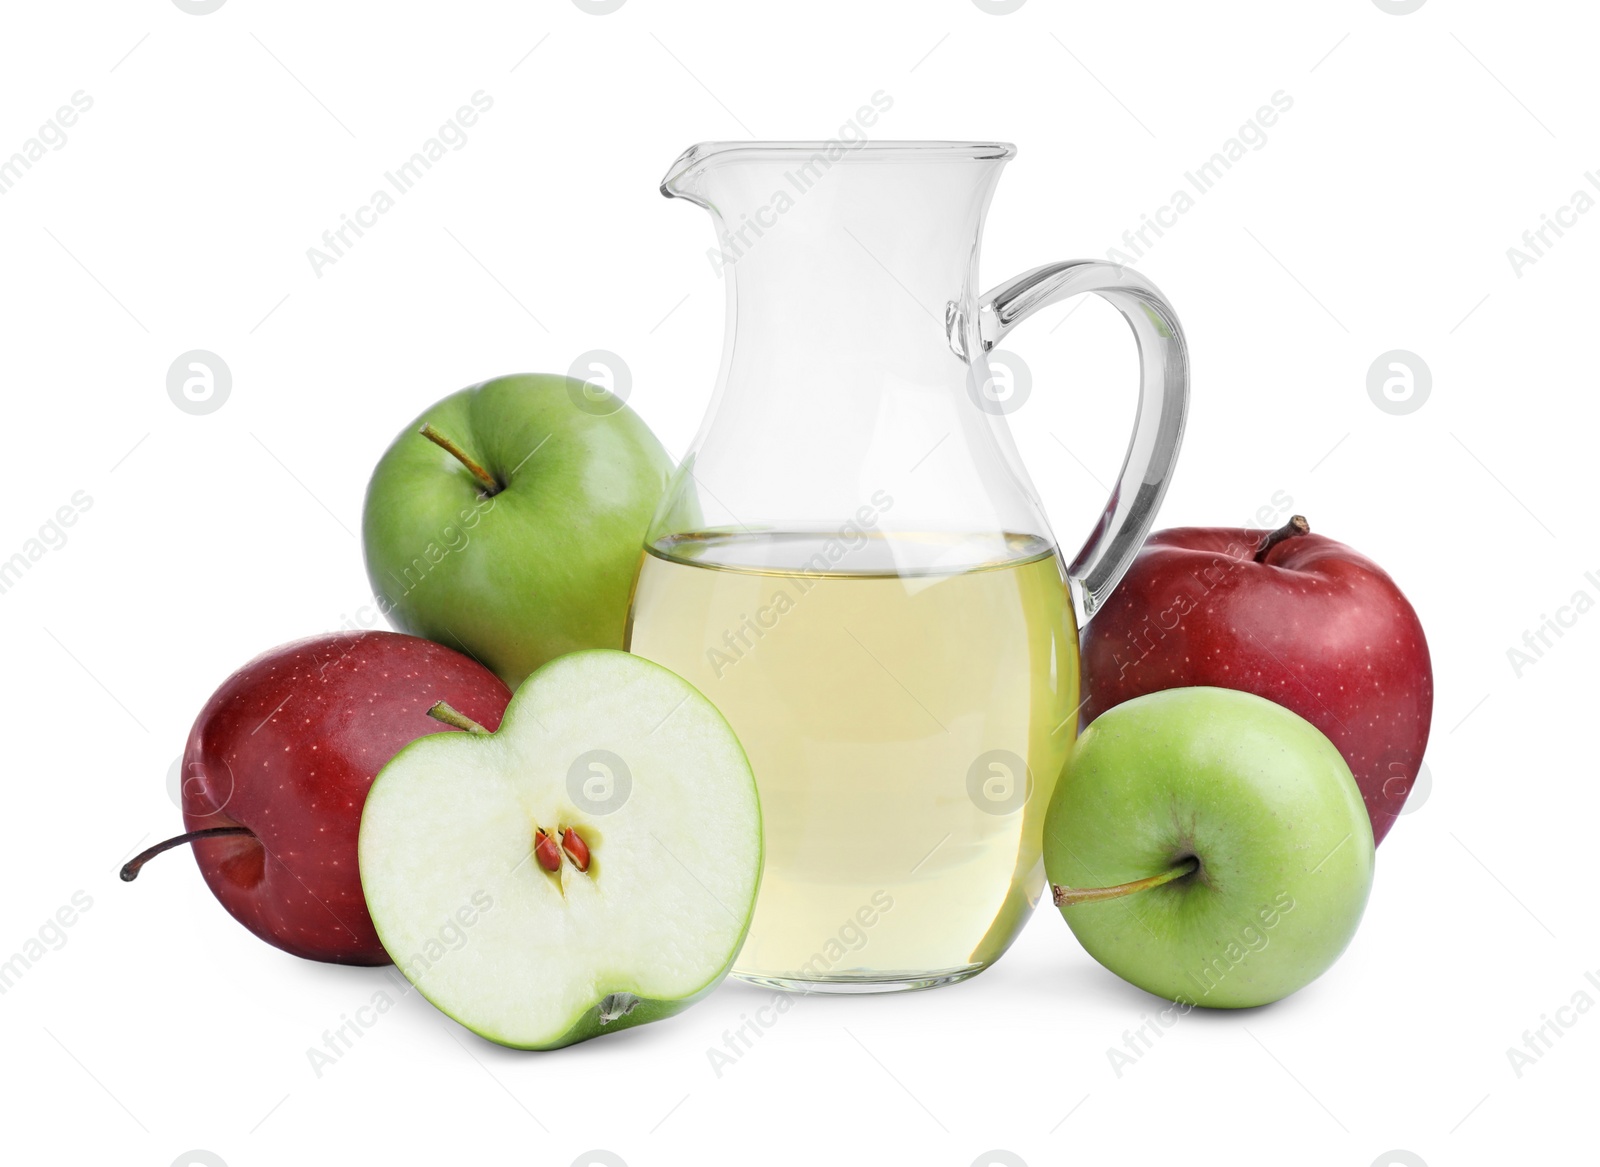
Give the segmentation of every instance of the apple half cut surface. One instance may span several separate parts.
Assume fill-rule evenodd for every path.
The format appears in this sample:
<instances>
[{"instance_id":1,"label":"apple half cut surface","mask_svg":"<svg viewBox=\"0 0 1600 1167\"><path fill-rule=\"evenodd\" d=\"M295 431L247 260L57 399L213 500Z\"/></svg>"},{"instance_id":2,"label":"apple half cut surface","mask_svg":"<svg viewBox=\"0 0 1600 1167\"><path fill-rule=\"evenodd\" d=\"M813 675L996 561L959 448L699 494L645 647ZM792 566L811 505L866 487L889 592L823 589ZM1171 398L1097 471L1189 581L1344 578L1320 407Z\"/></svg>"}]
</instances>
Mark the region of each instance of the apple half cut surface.
<instances>
[{"instance_id":1,"label":"apple half cut surface","mask_svg":"<svg viewBox=\"0 0 1600 1167\"><path fill-rule=\"evenodd\" d=\"M734 733L713 705L678 675L624 651L589 650L557 658L520 685L497 732L426 736L401 750L375 779L363 813L358 852L364 893L381 941L405 976L440 1010L483 1037L514 1048L550 1049L666 1017L688 1006L724 979L746 936L760 879L763 847L758 796L748 761Z\"/></svg>"}]
</instances>

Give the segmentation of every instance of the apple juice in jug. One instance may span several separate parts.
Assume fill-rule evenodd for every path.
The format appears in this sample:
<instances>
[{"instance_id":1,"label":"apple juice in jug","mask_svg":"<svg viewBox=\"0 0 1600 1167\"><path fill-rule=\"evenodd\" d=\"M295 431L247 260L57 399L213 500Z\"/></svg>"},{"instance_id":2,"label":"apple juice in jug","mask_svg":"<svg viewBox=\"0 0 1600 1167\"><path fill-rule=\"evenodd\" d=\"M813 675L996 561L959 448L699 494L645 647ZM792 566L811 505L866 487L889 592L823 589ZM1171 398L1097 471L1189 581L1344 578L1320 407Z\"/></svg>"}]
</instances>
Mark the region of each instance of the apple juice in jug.
<instances>
[{"instance_id":1,"label":"apple juice in jug","mask_svg":"<svg viewBox=\"0 0 1600 1167\"><path fill-rule=\"evenodd\" d=\"M739 734L756 776L765 827L765 869L750 933L734 971L743 978L790 988L937 984L969 975L1004 951L1043 888L1039 824L1075 733L1078 683L1075 621L1057 557L1049 544L1032 536L999 537L990 564L948 573L933 566L951 550L940 538L792 534L681 536L645 552L630 615L630 649L683 675L716 704Z\"/></svg>"}]
</instances>

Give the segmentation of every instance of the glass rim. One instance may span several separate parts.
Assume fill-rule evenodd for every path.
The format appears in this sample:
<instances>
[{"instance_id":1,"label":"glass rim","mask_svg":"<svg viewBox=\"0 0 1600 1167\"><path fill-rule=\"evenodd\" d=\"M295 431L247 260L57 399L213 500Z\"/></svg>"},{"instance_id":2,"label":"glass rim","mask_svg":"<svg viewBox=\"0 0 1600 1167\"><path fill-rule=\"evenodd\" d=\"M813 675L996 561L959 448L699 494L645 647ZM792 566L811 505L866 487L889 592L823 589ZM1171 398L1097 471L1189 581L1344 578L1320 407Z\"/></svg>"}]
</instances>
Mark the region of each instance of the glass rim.
<instances>
[{"instance_id":1,"label":"glass rim","mask_svg":"<svg viewBox=\"0 0 1600 1167\"><path fill-rule=\"evenodd\" d=\"M883 161L921 161L939 159L979 161L1004 161L1016 156L1017 148L1013 143L1000 141L916 140L864 140L849 142L836 138L813 140L704 141L689 147L674 162L660 184L664 194L671 194L669 188L689 171L711 161L739 155L755 158L801 158L836 149L844 152L833 162L853 158Z\"/></svg>"}]
</instances>

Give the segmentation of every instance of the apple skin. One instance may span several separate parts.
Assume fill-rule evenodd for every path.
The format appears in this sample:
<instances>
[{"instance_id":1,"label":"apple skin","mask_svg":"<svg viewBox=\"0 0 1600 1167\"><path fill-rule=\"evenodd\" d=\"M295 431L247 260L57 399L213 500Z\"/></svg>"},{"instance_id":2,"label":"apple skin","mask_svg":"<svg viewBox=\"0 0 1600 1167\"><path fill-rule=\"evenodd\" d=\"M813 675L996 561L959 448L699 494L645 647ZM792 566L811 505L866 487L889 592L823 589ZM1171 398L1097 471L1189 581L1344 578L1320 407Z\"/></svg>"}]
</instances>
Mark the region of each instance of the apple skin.
<instances>
[{"instance_id":1,"label":"apple skin","mask_svg":"<svg viewBox=\"0 0 1600 1167\"><path fill-rule=\"evenodd\" d=\"M368 575L383 610L394 628L457 647L488 665L512 688L551 658L586 648L622 648L628 604L645 537L672 470L672 461L642 420L620 401L595 396L595 388L563 376L526 374L496 378L457 392L427 410L397 437L375 468L366 496L362 531ZM492 496L456 457L417 432L425 422L445 434L504 486ZM579 407L574 398L596 403L596 413Z\"/></svg>"},{"instance_id":2,"label":"apple skin","mask_svg":"<svg viewBox=\"0 0 1600 1167\"><path fill-rule=\"evenodd\" d=\"M197 840L191 845L206 884L228 912L258 937L296 956L337 963L374 966L389 963L367 910L359 877L357 846L361 814L372 779L394 754L418 737L452 730L426 714L435 701L446 701L487 727L497 726L511 693L492 672L458 652L425 640L385 631L353 631L313 637L284 645L255 658L225 680L201 711L191 731L183 759L183 814L186 830L243 825L254 835Z\"/></svg>"},{"instance_id":3,"label":"apple skin","mask_svg":"<svg viewBox=\"0 0 1600 1167\"><path fill-rule=\"evenodd\" d=\"M1400 812L1422 762L1430 731L1434 686L1428 646L1417 614L1395 583L1379 566L1343 544L1314 533L1292 535L1273 546L1259 564L1252 559L1267 531L1192 527L1163 530L1152 535L1104 607L1088 623L1082 639L1086 723L1133 697L1174 687L1217 686L1255 693L1300 714L1334 742L1349 765L1367 805L1375 841L1382 842Z\"/></svg>"},{"instance_id":4,"label":"apple skin","mask_svg":"<svg viewBox=\"0 0 1600 1167\"><path fill-rule=\"evenodd\" d=\"M1374 846L1368 816L1349 769L1331 742L1304 719L1267 699L1229 689L1198 687L1160 691L1119 705L1094 721L1078 740L1049 805L1044 826L1044 857L1051 884L1071 888L1105 887L1150 877L1193 855L1200 869L1172 882L1101 902L1062 906L1061 912L1088 953L1118 975L1147 991L1181 1003L1216 1008L1252 1007L1276 1001L1311 982L1333 964L1353 937L1367 902L1373 876Z\"/></svg>"}]
</instances>

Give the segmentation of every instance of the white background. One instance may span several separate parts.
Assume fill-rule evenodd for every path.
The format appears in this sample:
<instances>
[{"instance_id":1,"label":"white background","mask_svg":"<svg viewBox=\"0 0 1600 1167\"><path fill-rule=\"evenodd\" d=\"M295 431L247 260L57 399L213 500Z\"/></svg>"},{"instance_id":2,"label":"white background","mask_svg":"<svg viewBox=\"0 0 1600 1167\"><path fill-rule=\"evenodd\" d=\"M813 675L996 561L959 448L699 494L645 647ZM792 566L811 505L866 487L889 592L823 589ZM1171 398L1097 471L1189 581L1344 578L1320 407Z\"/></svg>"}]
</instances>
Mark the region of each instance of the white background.
<instances>
[{"instance_id":1,"label":"white background","mask_svg":"<svg viewBox=\"0 0 1600 1167\"><path fill-rule=\"evenodd\" d=\"M1592 352L1600 215L1586 215L1519 277L1505 253L1600 168L1589 7L1433 2L1406 16L1346 3L1068 5L1035 0L1002 17L962 0L782 5L632 1L602 17L562 0L460 4L231 0L212 16L185 15L170 0L8 5L0 40L0 157L19 147L78 89L94 106L0 201L6 467L0 557L8 557L80 489L94 505L0 602L9 724L0 955L17 950L79 889L94 906L0 1001L10 1159L166 1165L191 1147L241 1165L372 1160L565 1163L598 1146L630 1163L969 1163L995 1147L1028 1161L1351 1164L1516 1162L1576 1133L1593 1100L1600 1011L1585 1015L1519 1079L1505 1055L1600 969L1594 894L1593 668L1600 616L1585 615L1519 678L1506 651L1580 589L1600 598L1590 469L1597 416ZM956 988L880 999L803 1000L719 1079L705 1052L767 997L733 982L681 1018L548 1056L504 1052L456 1028L412 995L318 1079L305 1051L388 982L383 972L304 963L261 944L225 916L186 859L172 855L127 887L114 874L126 854L180 826L165 783L194 713L225 674L271 644L340 625L368 599L357 534L365 477L394 432L432 399L490 374L564 370L585 349L614 349L633 370L633 404L677 455L697 428L721 349L722 305L705 214L655 192L671 159L698 139L827 137L879 88L894 97L875 137L1006 139L1020 144L993 204L982 263L986 285L1046 260L1104 254L1280 89L1294 107L1138 264L1175 302L1193 345L1193 419L1161 523L1241 523L1281 489L1313 524L1389 567L1424 618L1438 679L1429 794L1384 842L1365 924L1340 964L1303 993L1263 1011L1189 1016L1119 1079L1105 1052L1160 1004L1100 969L1046 910L994 970ZM1035 373L1018 438L1063 543L1075 548L1119 463L1132 410L1133 346L1111 310L1050 313L1007 340ZM470 137L320 278L305 253L477 89L495 100ZM1416 352L1432 370L1432 396L1405 417L1379 410L1366 392L1368 365L1396 347ZM223 356L234 384L221 410L192 417L167 398L167 366L195 347Z\"/></svg>"}]
</instances>

